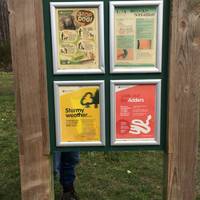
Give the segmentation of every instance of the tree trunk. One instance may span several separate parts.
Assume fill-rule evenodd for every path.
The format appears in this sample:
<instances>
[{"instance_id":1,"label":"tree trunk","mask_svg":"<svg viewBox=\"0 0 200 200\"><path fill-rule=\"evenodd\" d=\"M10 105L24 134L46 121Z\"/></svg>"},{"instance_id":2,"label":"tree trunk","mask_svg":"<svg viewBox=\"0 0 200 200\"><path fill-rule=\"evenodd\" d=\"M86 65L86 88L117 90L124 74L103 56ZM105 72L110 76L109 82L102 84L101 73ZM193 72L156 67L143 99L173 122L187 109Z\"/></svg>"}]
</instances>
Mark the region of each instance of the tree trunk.
<instances>
[{"instance_id":1,"label":"tree trunk","mask_svg":"<svg viewBox=\"0 0 200 200\"><path fill-rule=\"evenodd\" d=\"M8 14L7 0L0 0L0 43L7 41L9 41L9 29Z\"/></svg>"},{"instance_id":2,"label":"tree trunk","mask_svg":"<svg viewBox=\"0 0 200 200\"><path fill-rule=\"evenodd\" d=\"M9 13L8 9L7 0L0 0L0 71L12 71L12 65L10 47L10 43L9 26Z\"/></svg>"}]
</instances>

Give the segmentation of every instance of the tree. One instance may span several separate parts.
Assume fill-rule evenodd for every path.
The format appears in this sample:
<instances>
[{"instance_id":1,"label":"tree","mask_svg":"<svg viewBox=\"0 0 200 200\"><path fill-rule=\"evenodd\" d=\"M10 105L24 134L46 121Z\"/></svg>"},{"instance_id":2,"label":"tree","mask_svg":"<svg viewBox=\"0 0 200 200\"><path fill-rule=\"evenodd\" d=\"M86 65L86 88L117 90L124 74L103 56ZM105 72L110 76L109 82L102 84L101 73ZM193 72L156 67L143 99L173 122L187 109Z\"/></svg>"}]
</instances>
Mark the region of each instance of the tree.
<instances>
[{"instance_id":1,"label":"tree","mask_svg":"<svg viewBox=\"0 0 200 200\"><path fill-rule=\"evenodd\" d=\"M7 0L0 0L0 70L12 71L11 64L11 58L10 45L9 28L9 15L7 3Z\"/></svg>"}]
</instances>

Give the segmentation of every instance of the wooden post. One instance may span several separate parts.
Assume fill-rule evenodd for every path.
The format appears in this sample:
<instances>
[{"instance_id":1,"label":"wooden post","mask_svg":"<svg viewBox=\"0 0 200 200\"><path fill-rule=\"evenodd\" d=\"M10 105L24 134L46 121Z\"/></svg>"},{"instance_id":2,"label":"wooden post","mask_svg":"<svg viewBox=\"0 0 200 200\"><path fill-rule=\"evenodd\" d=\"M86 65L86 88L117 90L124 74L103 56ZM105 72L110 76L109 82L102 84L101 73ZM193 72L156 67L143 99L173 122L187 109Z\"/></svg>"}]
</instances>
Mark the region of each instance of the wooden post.
<instances>
[{"instance_id":1,"label":"wooden post","mask_svg":"<svg viewBox=\"0 0 200 200\"><path fill-rule=\"evenodd\" d=\"M171 0L171 20L170 27L171 31L170 36L170 52L169 75L169 99L168 122L168 150L167 159L168 163L167 200L195 200L195 174L197 153L199 124L199 118L200 74L200 0Z\"/></svg>"},{"instance_id":2,"label":"wooden post","mask_svg":"<svg viewBox=\"0 0 200 200\"><path fill-rule=\"evenodd\" d=\"M11 44L13 65L15 76L16 98L17 120L17 125L19 137L20 168L21 174L21 185L22 199L27 200L49 200L54 198L52 186L53 186L51 164L51 158L49 148L49 141L47 107L47 99L45 66L44 45L43 15L42 0L9 0L8 6L9 10Z\"/></svg>"}]
</instances>

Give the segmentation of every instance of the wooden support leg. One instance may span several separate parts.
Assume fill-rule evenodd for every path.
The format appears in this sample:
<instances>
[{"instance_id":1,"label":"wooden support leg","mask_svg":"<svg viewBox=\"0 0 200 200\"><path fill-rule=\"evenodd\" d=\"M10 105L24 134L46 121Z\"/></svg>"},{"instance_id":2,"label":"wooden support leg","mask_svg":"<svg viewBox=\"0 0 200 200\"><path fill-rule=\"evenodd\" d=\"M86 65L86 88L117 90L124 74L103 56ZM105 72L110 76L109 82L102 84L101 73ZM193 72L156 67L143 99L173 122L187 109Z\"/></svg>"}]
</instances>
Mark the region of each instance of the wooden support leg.
<instances>
[{"instance_id":1,"label":"wooden support leg","mask_svg":"<svg viewBox=\"0 0 200 200\"><path fill-rule=\"evenodd\" d=\"M168 129L168 137L167 166L168 170L167 179L167 200L195 200L195 174L198 142L199 122L199 118L200 74L200 0L195 0L191 1L187 0L171 0L171 21L170 25L171 30L170 37L170 52L169 75L169 92Z\"/></svg>"},{"instance_id":2,"label":"wooden support leg","mask_svg":"<svg viewBox=\"0 0 200 200\"><path fill-rule=\"evenodd\" d=\"M13 65L15 76L16 99L17 119L17 125L19 137L20 166L21 176L21 185L22 199L27 200L49 200L54 198L53 189L52 188L53 183L51 163L51 158L49 148L47 105L47 96L45 74L44 40L43 19L42 0L8 0L10 18L9 16L10 24L11 45L12 53Z\"/></svg>"}]
</instances>

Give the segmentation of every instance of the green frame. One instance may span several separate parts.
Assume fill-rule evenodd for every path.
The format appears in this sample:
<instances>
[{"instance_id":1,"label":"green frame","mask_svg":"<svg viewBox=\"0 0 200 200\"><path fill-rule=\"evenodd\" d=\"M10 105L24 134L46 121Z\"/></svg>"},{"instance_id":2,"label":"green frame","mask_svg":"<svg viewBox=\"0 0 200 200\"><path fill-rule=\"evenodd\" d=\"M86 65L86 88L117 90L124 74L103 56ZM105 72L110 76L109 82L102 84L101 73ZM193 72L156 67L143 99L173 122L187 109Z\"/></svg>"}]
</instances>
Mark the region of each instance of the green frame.
<instances>
[{"instance_id":1,"label":"green frame","mask_svg":"<svg viewBox=\"0 0 200 200\"><path fill-rule=\"evenodd\" d=\"M62 0L43 0L44 25L45 35L45 45L47 73L47 80L49 120L50 140L50 146L51 152L56 151L121 151L144 150L162 150L166 151L167 113L168 83L168 52L169 30L169 16L170 4L169 0L164 0L163 19L163 37L162 60L162 73L147 73L127 74L123 73L113 74L110 73L109 46L109 0L103 0L104 4L104 34L105 42L104 40L105 52L105 74L73 74L68 75L60 74L62 75L53 74L53 67L51 33L50 6L50 2L67 2ZM161 129L161 136L160 145L152 146L153 145L137 146L111 146L111 142L110 131L111 130L110 123L105 123L106 137L106 147L56 147L55 121L54 98L54 92L53 81L67 81L101 80L105 80L105 101L110 101L110 80L121 80L125 79L162 79L161 100L161 119L160 123ZM110 115L105 115L105 122L110 122ZM111 109L109 104L105 104L105 110L109 110L109 114ZM76 0L75 2L87 2L82 0ZM87 0L88 3L92 0Z\"/></svg>"}]
</instances>

